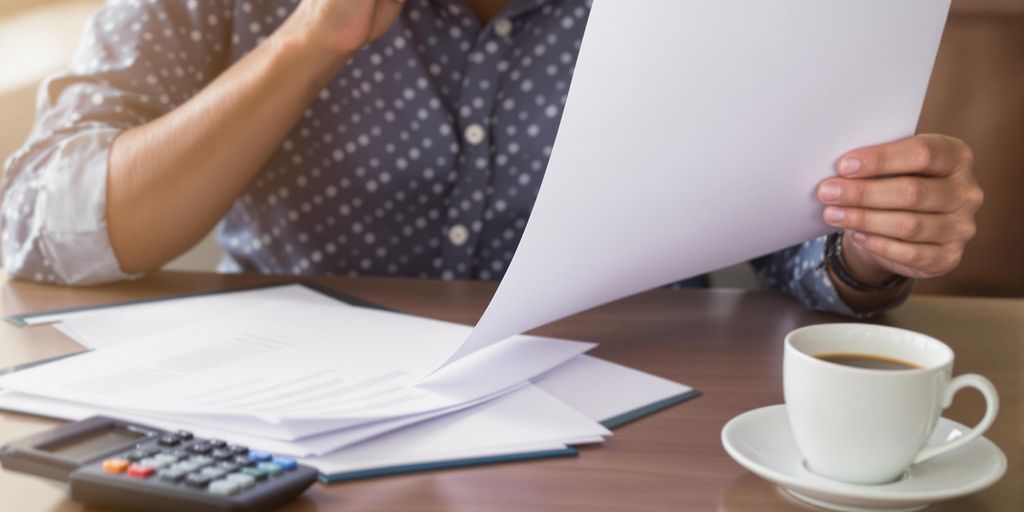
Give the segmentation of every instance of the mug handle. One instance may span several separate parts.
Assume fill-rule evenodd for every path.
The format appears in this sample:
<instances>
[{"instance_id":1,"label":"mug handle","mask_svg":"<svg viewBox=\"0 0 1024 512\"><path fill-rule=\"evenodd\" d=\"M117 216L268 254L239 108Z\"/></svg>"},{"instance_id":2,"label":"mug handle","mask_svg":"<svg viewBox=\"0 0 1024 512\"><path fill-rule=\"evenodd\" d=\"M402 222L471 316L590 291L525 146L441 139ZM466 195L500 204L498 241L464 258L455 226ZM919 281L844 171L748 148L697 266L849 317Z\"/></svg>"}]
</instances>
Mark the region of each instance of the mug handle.
<instances>
[{"instance_id":1,"label":"mug handle","mask_svg":"<svg viewBox=\"0 0 1024 512\"><path fill-rule=\"evenodd\" d=\"M980 422L972 429L965 434L953 440L923 448L914 461L915 465L935 456L961 447L979 437L989 428L995 419L998 412L999 404L998 395L994 385L986 378L977 374L963 374L950 381L944 392L942 406L944 410L951 405L954 395L960 390L967 387L973 387L981 392L986 402L986 411Z\"/></svg>"}]
</instances>

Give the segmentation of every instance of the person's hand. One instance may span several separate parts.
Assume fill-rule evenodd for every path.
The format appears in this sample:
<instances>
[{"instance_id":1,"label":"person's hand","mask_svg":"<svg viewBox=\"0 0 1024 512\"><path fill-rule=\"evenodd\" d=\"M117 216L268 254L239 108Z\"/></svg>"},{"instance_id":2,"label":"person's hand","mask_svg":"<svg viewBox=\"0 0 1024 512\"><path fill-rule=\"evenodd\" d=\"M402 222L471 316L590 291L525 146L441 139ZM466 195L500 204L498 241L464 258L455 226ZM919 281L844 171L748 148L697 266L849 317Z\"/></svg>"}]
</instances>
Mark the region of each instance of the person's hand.
<instances>
[{"instance_id":1,"label":"person's hand","mask_svg":"<svg viewBox=\"0 0 1024 512\"><path fill-rule=\"evenodd\" d=\"M827 224L844 229L843 250L847 266L856 277L866 282L879 283L896 274L914 278L930 278L948 273L959 264L966 244L976 233L974 215L983 202L983 194L974 177L972 169L973 156L969 146L957 139L940 135L918 135L894 142L855 150L843 156L838 163L839 176L822 181L816 195L826 206L822 214Z\"/></svg>"},{"instance_id":2,"label":"person's hand","mask_svg":"<svg viewBox=\"0 0 1024 512\"><path fill-rule=\"evenodd\" d=\"M366 44L382 36L396 20L404 4L404 0L303 0L282 28L283 32L316 48L325 50L340 58L348 58Z\"/></svg>"}]
</instances>

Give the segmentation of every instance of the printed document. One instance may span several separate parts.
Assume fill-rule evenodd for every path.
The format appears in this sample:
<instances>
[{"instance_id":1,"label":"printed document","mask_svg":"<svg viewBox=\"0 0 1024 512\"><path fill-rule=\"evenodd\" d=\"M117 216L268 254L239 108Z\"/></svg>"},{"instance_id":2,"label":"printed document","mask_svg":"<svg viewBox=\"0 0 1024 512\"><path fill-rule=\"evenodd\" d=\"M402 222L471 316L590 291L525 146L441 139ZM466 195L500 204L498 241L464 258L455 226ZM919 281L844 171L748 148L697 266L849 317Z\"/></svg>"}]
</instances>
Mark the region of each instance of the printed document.
<instances>
[{"instance_id":1,"label":"printed document","mask_svg":"<svg viewBox=\"0 0 1024 512\"><path fill-rule=\"evenodd\" d=\"M815 198L816 185L833 174L836 160L847 151L909 136L914 132L949 7L949 0L713 0L594 0L561 123L536 204L510 267L477 327L451 360L458 359L497 341L606 302L743 261L820 236L832 230L821 221L822 206Z\"/></svg>"}]
</instances>

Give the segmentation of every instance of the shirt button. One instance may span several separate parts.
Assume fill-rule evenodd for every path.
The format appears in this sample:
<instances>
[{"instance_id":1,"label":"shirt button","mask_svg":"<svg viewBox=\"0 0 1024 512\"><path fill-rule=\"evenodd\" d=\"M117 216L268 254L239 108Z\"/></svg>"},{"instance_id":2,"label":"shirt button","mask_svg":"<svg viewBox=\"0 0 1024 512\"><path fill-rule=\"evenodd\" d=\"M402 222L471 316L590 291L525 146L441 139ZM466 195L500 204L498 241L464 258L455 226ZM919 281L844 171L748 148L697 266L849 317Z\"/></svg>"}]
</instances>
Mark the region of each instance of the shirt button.
<instances>
[{"instance_id":1,"label":"shirt button","mask_svg":"<svg viewBox=\"0 0 1024 512\"><path fill-rule=\"evenodd\" d=\"M456 246L463 246L468 240L469 236L469 232L467 228L460 224L452 227L449 231L448 235L450 242Z\"/></svg>"},{"instance_id":2,"label":"shirt button","mask_svg":"<svg viewBox=\"0 0 1024 512\"><path fill-rule=\"evenodd\" d=\"M485 139L486 133L483 127L479 124L474 123L470 125L465 129L464 136L467 142L473 145L478 145Z\"/></svg>"},{"instance_id":3,"label":"shirt button","mask_svg":"<svg viewBox=\"0 0 1024 512\"><path fill-rule=\"evenodd\" d=\"M494 23L494 33L500 37L507 37L511 34L512 30L512 23L509 19L505 18L497 18Z\"/></svg>"}]
</instances>

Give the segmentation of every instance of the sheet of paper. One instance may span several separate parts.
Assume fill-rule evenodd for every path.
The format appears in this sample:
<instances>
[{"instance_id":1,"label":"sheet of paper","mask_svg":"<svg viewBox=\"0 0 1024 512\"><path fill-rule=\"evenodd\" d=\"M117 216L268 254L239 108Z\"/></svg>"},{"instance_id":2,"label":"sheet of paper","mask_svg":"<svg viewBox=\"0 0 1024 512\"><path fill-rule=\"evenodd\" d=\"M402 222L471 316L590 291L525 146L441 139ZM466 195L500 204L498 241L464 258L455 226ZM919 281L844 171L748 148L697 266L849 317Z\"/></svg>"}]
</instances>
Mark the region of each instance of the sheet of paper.
<instances>
[{"instance_id":1,"label":"sheet of paper","mask_svg":"<svg viewBox=\"0 0 1024 512\"><path fill-rule=\"evenodd\" d=\"M834 173L835 161L847 151L908 136L914 133L950 0L767 0L648 0L641 5L621 0L594 0L561 123L537 202L509 269L477 327L451 360L457 359L507 337L624 296L733 264L822 235L830 230L821 220L822 207L814 197L817 183Z\"/></svg>"},{"instance_id":2,"label":"sheet of paper","mask_svg":"<svg viewBox=\"0 0 1024 512\"><path fill-rule=\"evenodd\" d=\"M533 391L522 392L518 390L504 398L448 416L459 418L432 425L433 419L403 428L396 444L387 441L391 435L375 437L372 445L365 443L320 457L307 458L324 473L382 468L429 462L453 460L555 449L561 446L598 442L608 433L592 423L611 419L690 390L687 386L583 354L535 379L535 386L577 412L569 413ZM309 438L293 443L258 438L171 418L158 419L21 394L9 391L0 391L0 409L78 420L97 414L111 414L122 419L170 429L184 428L195 431L201 437L219 438L287 455L303 456L312 453L311 447L331 435ZM471 442L456 445L447 441L438 443L436 435L445 440L443 429L453 429L451 433L459 438L466 427L472 425ZM397 449L413 443L417 447L410 451ZM487 416L471 419L461 417L473 415ZM590 420L590 425L580 419L581 415ZM415 442L418 431L424 434ZM377 446L379 451L366 446ZM536 442L542 438L550 441Z\"/></svg>"},{"instance_id":3,"label":"sheet of paper","mask_svg":"<svg viewBox=\"0 0 1024 512\"><path fill-rule=\"evenodd\" d=\"M454 365L435 375L441 383L428 389L413 386L448 357L470 329L466 326L387 312L334 304L328 306L294 302L272 302L229 315L158 334L144 340L117 345L1 377L0 387L25 393L132 412L202 418L246 429L246 433L284 440L291 440L348 427L452 408L512 388L588 350L594 344L518 336L473 355L466 365ZM445 380L452 373L462 377Z\"/></svg>"},{"instance_id":4,"label":"sheet of paper","mask_svg":"<svg viewBox=\"0 0 1024 512\"><path fill-rule=\"evenodd\" d=\"M458 408L412 416L315 435L292 441L273 439L247 433L234 422L216 421L194 417L181 417L107 408L5 390L0 390L0 409L72 421L76 421L97 415L102 415L170 430L183 429L192 431L199 437L224 439L236 444L256 447L269 452L296 457L307 457L323 455L393 431L482 404L491 397L472 402Z\"/></svg>"},{"instance_id":5,"label":"sheet of paper","mask_svg":"<svg viewBox=\"0 0 1024 512\"><path fill-rule=\"evenodd\" d=\"M693 388L661 377L587 355L581 355L533 380L537 386L570 405L582 414L596 421L604 422L653 404L691 392Z\"/></svg>"},{"instance_id":6,"label":"sheet of paper","mask_svg":"<svg viewBox=\"0 0 1024 512\"><path fill-rule=\"evenodd\" d=\"M345 306L342 302L304 286L294 284L282 286L156 301L105 308L42 316L30 317L32 324L58 322L54 327L76 341L89 348L98 349L144 338L163 331L201 322L269 302L284 301L312 304Z\"/></svg>"},{"instance_id":7,"label":"sheet of paper","mask_svg":"<svg viewBox=\"0 0 1024 512\"><path fill-rule=\"evenodd\" d=\"M413 464L462 457L461 452L502 451L511 446L559 443L565 440L606 436L612 433L534 385L476 407L425 422L414 428L398 430L325 456L304 460L325 473L333 473L363 470L375 467Z\"/></svg>"}]
</instances>

